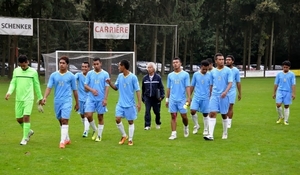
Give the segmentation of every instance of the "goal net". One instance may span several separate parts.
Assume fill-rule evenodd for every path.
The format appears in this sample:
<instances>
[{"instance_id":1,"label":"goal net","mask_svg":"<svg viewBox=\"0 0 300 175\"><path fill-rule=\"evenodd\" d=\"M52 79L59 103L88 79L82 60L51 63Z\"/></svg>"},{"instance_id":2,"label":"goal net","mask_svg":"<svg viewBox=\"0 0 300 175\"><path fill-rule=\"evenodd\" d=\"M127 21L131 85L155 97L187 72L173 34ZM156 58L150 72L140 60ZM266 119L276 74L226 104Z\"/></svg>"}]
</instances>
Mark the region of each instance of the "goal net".
<instances>
[{"instance_id":1,"label":"goal net","mask_svg":"<svg viewBox=\"0 0 300 175\"><path fill-rule=\"evenodd\" d=\"M89 62L90 64L90 68L92 71L93 67L93 58L98 57L101 59L102 63L102 69L106 70L110 75L111 76L118 75L119 73L118 68L118 64L121 60L125 59L129 61L130 63L130 71L135 74L136 72L135 66L136 64L135 59L134 52L124 52L104 51L56 51L56 52L48 54L43 54L44 63L45 71L45 83L47 83L49 78L51 74L52 73L58 70L58 60L61 56L65 56L69 57L69 71L73 73L81 72L81 64L84 62Z\"/></svg>"}]
</instances>

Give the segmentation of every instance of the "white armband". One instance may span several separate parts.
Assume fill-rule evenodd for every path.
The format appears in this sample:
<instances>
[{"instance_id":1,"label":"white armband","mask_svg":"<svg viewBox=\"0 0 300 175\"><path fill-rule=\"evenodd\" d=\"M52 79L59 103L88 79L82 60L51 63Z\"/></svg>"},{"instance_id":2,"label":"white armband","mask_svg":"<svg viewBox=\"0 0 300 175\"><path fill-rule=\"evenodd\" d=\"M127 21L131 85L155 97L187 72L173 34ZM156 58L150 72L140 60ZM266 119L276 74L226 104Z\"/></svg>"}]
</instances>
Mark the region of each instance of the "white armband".
<instances>
[{"instance_id":1,"label":"white armband","mask_svg":"<svg viewBox=\"0 0 300 175\"><path fill-rule=\"evenodd\" d=\"M169 102L169 98L166 98L165 101L168 102Z\"/></svg>"}]
</instances>

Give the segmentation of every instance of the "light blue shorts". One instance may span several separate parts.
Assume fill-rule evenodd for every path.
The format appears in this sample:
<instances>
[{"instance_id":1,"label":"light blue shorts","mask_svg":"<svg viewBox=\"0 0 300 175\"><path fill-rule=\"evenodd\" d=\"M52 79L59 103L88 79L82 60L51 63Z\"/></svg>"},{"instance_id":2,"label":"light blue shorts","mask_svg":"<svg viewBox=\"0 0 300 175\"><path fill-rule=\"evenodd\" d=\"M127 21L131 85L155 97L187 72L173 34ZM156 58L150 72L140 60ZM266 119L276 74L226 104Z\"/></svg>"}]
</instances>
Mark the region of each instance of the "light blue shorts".
<instances>
[{"instance_id":1,"label":"light blue shorts","mask_svg":"<svg viewBox=\"0 0 300 175\"><path fill-rule=\"evenodd\" d=\"M87 99L85 106L85 112L97 112L99 114L103 114L108 111L105 105L104 107L102 104L102 100L100 101L92 101L89 99Z\"/></svg>"},{"instance_id":2,"label":"light blue shorts","mask_svg":"<svg viewBox=\"0 0 300 175\"><path fill-rule=\"evenodd\" d=\"M116 115L114 116L119 117L126 118L128 120L133 120L137 119L137 113L136 106L128 107L122 107L118 105L116 107L116 112L115 110Z\"/></svg>"},{"instance_id":3,"label":"light blue shorts","mask_svg":"<svg viewBox=\"0 0 300 175\"><path fill-rule=\"evenodd\" d=\"M236 96L236 91L235 90L233 91L228 93L227 95L229 98L229 103L231 104L235 104Z\"/></svg>"},{"instance_id":4,"label":"light blue shorts","mask_svg":"<svg viewBox=\"0 0 300 175\"><path fill-rule=\"evenodd\" d=\"M64 119L70 119L70 115L72 110L72 101L71 103L59 102L55 102L54 106L55 110L56 118L59 119L63 118Z\"/></svg>"},{"instance_id":5,"label":"light blue shorts","mask_svg":"<svg viewBox=\"0 0 300 175\"><path fill-rule=\"evenodd\" d=\"M283 103L284 105L288 105L292 104L292 96L291 92L283 91L281 91L277 90L276 95L276 103Z\"/></svg>"},{"instance_id":6,"label":"light blue shorts","mask_svg":"<svg viewBox=\"0 0 300 175\"><path fill-rule=\"evenodd\" d=\"M185 114L187 113L187 109L184 109L183 106L185 105L186 101L187 100L177 101L170 100L169 103L169 112L171 113L175 113L180 112L181 114Z\"/></svg>"},{"instance_id":7,"label":"light blue shorts","mask_svg":"<svg viewBox=\"0 0 300 175\"><path fill-rule=\"evenodd\" d=\"M227 114L228 112L229 104L229 100L228 96L227 96L223 98L220 97L222 96L211 96L209 103L209 111L212 112L218 112L222 114Z\"/></svg>"},{"instance_id":8,"label":"light blue shorts","mask_svg":"<svg viewBox=\"0 0 300 175\"><path fill-rule=\"evenodd\" d=\"M79 101L79 108L78 113L83 115L85 112L85 105L86 101Z\"/></svg>"},{"instance_id":9,"label":"light blue shorts","mask_svg":"<svg viewBox=\"0 0 300 175\"><path fill-rule=\"evenodd\" d=\"M202 113L209 113L209 99L203 100L201 100L193 98L192 100L190 109L193 110L195 110Z\"/></svg>"}]
</instances>

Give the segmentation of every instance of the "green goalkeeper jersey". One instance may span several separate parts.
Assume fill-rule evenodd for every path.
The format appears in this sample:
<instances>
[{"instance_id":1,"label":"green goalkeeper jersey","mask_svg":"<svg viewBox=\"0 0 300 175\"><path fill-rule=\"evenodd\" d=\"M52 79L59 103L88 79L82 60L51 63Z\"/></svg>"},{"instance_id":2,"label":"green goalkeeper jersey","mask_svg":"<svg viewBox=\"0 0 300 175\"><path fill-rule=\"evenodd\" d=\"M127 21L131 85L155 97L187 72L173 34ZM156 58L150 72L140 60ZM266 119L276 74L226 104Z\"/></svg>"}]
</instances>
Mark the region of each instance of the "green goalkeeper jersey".
<instances>
[{"instance_id":1,"label":"green goalkeeper jersey","mask_svg":"<svg viewBox=\"0 0 300 175\"><path fill-rule=\"evenodd\" d=\"M34 99L34 92L35 90L38 100L40 100L43 98L40 87L40 83L38 78L38 74L36 70L30 67L27 68L29 69L24 70L20 67L17 68L13 70L13 77L10 83L10 85L7 93L12 94L15 89L16 91L16 101L33 101Z\"/></svg>"}]
</instances>

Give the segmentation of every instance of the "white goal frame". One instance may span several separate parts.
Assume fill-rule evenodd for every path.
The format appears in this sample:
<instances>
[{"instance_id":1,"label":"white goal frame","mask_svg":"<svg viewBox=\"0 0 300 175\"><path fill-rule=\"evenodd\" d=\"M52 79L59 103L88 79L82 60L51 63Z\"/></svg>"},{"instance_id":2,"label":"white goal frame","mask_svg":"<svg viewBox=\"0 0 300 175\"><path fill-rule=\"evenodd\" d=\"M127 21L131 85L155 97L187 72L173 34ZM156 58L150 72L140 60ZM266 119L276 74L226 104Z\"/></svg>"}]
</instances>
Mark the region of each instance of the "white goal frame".
<instances>
[{"instance_id":1,"label":"white goal frame","mask_svg":"<svg viewBox=\"0 0 300 175\"><path fill-rule=\"evenodd\" d=\"M57 50L56 49L55 54L56 60L55 58L56 64L56 71L58 71L58 58L59 60L58 55L60 53L75 53L80 54L78 53L87 54L95 54L99 53L110 54L123 54L121 53L129 54L133 54L133 61L131 65L129 66L131 66L133 71L133 72L131 73L136 74L136 63L135 52L131 51L133 52L127 51L78 51L62 50ZM100 59L102 59L101 57Z\"/></svg>"}]
</instances>

